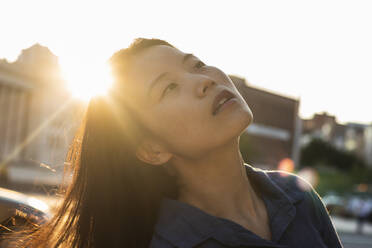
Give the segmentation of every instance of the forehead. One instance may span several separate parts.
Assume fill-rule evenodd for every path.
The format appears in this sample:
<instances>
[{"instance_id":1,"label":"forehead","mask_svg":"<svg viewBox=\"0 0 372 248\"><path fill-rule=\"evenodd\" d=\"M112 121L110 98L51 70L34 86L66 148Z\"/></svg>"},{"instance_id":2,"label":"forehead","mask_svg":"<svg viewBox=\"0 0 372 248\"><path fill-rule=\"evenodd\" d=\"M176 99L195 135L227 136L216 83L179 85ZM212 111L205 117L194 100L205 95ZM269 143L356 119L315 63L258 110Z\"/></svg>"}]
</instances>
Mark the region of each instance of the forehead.
<instances>
[{"instance_id":1,"label":"forehead","mask_svg":"<svg viewBox=\"0 0 372 248\"><path fill-rule=\"evenodd\" d=\"M185 54L179 50L175 48L163 45L158 45L146 49L142 51L135 55L131 58L130 65L127 69L127 89L131 94L135 94L138 98L144 97L151 82L158 76L162 73L167 72L171 72L176 70L180 67L182 63L182 59Z\"/></svg>"},{"instance_id":2,"label":"forehead","mask_svg":"<svg viewBox=\"0 0 372 248\"><path fill-rule=\"evenodd\" d=\"M132 78L138 79L142 79L145 81L149 81L146 79L151 79L152 75L161 72L174 69L181 64L181 60L185 54L178 49L163 45L159 45L148 48L141 52L135 55L132 59L131 64L131 68L129 68L128 76Z\"/></svg>"},{"instance_id":3,"label":"forehead","mask_svg":"<svg viewBox=\"0 0 372 248\"><path fill-rule=\"evenodd\" d=\"M169 46L163 45L157 45L148 48L138 53L133 60L134 65L148 65L148 63L157 63L154 66L160 62L166 62L169 60L176 59L183 56L185 54L184 53L177 49Z\"/></svg>"}]
</instances>

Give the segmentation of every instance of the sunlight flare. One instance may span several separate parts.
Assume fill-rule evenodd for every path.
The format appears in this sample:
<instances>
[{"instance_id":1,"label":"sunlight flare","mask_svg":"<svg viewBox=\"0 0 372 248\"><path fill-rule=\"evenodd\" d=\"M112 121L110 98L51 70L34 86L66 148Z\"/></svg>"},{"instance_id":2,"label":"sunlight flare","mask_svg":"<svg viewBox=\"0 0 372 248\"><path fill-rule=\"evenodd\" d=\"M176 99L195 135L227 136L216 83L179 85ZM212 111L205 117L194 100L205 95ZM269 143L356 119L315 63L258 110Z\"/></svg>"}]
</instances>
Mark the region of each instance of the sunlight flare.
<instances>
[{"instance_id":1,"label":"sunlight flare","mask_svg":"<svg viewBox=\"0 0 372 248\"><path fill-rule=\"evenodd\" d=\"M278 167L277 169L281 171L292 173L294 172L294 163L292 159L288 158L285 158L283 159L279 162ZM287 176L290 174L282 173L281 172L282 176Z\"/></svg>"},{"instance_id":2,"label":"sunlight flare","mask_svg":"<svg viewBox=\"0 0 372 248\"><path fill-rule=\"evenodd\" d=\"M63 76L67 84L69 90L74 97L84 101L89 101L93 97L99 95L105 95L108 91L112 84L112 78L111 73L109 67L107 63L101 63L89 61L76 61L70 60L61 63L62 67Z\"/></svg>"}]
</instances>

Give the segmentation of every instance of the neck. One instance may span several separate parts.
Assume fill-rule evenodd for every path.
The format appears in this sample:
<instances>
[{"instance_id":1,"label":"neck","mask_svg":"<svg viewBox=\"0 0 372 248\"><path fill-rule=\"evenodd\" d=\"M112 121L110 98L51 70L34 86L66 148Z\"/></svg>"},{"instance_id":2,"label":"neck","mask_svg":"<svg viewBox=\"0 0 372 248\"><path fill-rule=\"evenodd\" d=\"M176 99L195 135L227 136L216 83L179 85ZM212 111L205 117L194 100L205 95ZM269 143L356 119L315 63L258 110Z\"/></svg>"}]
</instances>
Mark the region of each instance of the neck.
<instances>
[{"instance_id":1,"label":"neck","mask_svg":"<svg viewBox=\"0 0 372 248\"><path fill-rule=\"evenodd\" d=\"M249 218L257 216L257 197L248 179L241 154L239 148L239 140L237 139L230 143L218 148L204 157L192 161L188 160L180 160L172 161L177 171L179 187L179 196L178 200L188 203L216 216L226 218L236 218L240 217Z\"/></svg>"}]
</instances>

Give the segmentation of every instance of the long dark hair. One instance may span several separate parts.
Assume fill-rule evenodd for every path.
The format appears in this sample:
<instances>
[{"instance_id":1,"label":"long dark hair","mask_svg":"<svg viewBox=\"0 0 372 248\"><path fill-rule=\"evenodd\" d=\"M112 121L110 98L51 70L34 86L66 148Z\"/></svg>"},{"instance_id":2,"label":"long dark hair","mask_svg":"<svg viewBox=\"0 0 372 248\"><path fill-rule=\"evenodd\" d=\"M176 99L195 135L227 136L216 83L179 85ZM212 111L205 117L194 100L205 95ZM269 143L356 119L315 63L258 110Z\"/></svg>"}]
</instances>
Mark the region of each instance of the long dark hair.
<instances>
[{"instance_id":1,"label":"long dark hair","mask_svg":"<svg viewBox=\"0 0 372 248\"><path fill-rule=\"evenodd\" d=\"M131 56L135 56L138 52L155 45L171 45L164 41L156 39L142 39L137 39L129 48L118 51L110 59L115 81L113 89L108 97L97 97L91 100L88 106L85 117L68 153L67 160L72 166L72 180L64 194L64 199L53 218L45 224L35 227L17 238L17 247L149 247L153 234L159 208L163 197L176 198L178 193L175 178L169 175L163 166L155 166L147 164L136 158L135 151L136 147L144 136L148 135L147 130L138 120L134 111L126 105L125 101L120 94L120 88L125 83L122 76L126 66L130 63Z\"/></svg>"}]
</instances>

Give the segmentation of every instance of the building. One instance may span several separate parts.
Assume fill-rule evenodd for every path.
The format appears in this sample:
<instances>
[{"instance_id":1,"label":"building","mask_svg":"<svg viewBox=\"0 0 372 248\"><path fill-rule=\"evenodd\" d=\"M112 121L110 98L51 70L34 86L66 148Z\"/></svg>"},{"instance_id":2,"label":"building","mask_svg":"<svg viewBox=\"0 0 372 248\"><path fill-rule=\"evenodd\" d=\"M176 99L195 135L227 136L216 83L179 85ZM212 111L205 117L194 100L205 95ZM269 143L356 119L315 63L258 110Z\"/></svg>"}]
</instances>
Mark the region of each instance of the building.
<instances>
[{"instance_id":1,"label":"building","mask_svg":"<svg viewBox=\"0 0 372 248\"><path fill-rule=\"evenodd\" d=\"M79 122L78 118L82 111L77 102L72 101L61 76L57 57L46 47L37 44L22 51L16 62L10 63L5 60L0 60L0 142L0 165L2 169L9 168L11 175L18 177L31 171L25 172L25 168L32 168L33 173L42 167L48 167L52 171L62 171L68 145Z\"/></svg>"},{"instance_id":2,"label":"building","mask_svg":"<svg viewBox=\"0 0 372 248\"><path fill-rule=\"evenodd\" d=\"M316 138L321 139L331 144L337 149L354 153L361 159L365 161L370 165L372 164L372 125L368 125L357 123L350 123L342 124L338 123L335 117L325 112L321 113L317 113L310 119L303 120L303 133L301 139L301 146L308 144L311 140Z\"/></svg>"},{"instance_id":3,"label":"building","mask_svg":"<svg viewBox=\"0 0 372 248\"><path fill-rule=\"evenodd\" d=\"M28 107L30 104L30 95L34 85L30 79L19 75L10 64L3 60L0 60L0 111L1 115L0 120L0 157L2 162L6 161L9 156L26 137L26 131L28 127ZM11 160L16 160L23 159L24 155L23 151L15 154Z\"/></svg>"},{"instance_id":4,"label":"building","mask_svg":"<svg viewBox=\"0 0 372 248\"><path fill-rule=\"evenodd\" d=\"M303 120L303 131L301 141L302 146L306 145L310 141L315 138L321 139L327 142L333 143L335 146L344 149L344 140L345 126L338 124L335 117L328 114L325 112L320 114L315 114L312 119Z\"/></svg>"},{"instance_id":5,"label":"building","mask_svg":"<svg viewBox=\"0 0 372 248\"><path fill-rule=\"evenodd\" d=\"M248 136L251 144L252 150L250 158L248 162L258 167L272 169L276 169L281 160L288 158L292 159L296 165L299 160L299 139L301 131L301 122L298 116L299 104L299 100L277 94L255 87L249 85L245 79L234 76L230 76L235 85L251 109L254 117L254 122L245 130Z\"/></svg>"}]
</instances>

